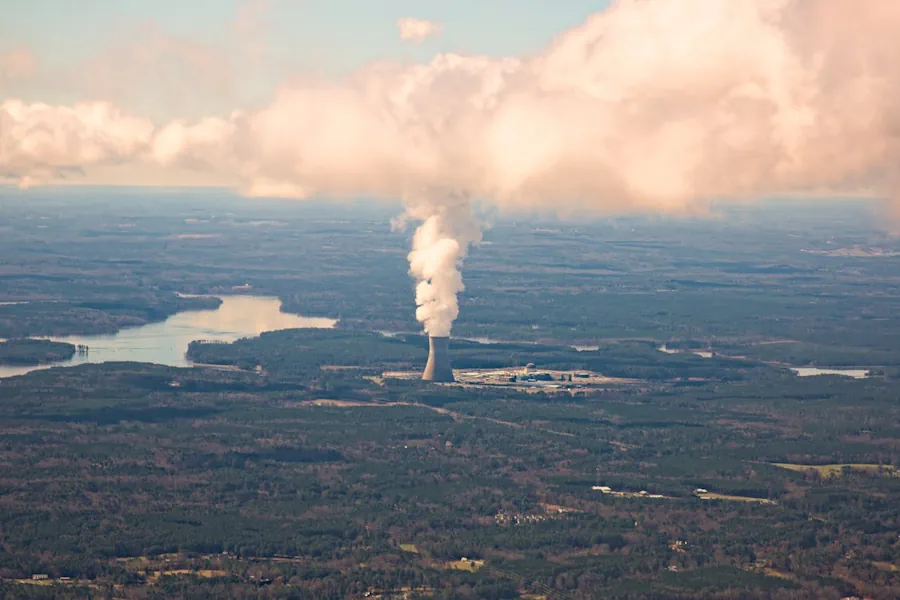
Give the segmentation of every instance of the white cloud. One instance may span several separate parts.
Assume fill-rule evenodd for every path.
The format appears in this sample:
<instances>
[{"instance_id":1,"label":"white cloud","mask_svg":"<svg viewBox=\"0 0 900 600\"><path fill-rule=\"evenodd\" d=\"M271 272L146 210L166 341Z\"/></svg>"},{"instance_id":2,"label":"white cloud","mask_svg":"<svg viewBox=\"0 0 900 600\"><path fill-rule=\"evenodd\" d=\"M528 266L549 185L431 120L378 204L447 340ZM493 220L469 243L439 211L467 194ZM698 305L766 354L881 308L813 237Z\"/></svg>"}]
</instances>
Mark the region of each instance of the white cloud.
<instances>
[{"instance_id":1,"label":"white cloud","mask_svg":"<svg viewBox=\"0 0 900 600\"><path fill-rule=\"evenodd\" d=\"M154 127L151 121L128 115L109 103L99 102L77 104L71 107L50 105L39 103L28 104L15 100L0 102L0 177L16 181L23 187L72 172L79 172L85 167L107 163L132 161L146 150L152 138Z\"/></svg>"},{"instance_id":2,"label":"white cloud","mask_svg":"<svg viewBox=\"0 0 900 600\"><path fill-rule=\"evenodd\" d=\"M845 0L624 0L559 36L539 53L520 58L440 54L427 64L380 61L337 81L302 78L287 82L268 106L227 116L177 122L157 128L149 156L174 167L201 167L241 180L248 192L307 195L404 197L435 187L460 190L511 208L585 206L604 211L694 211L707 198L761 196L787 192L869 186L884 193L887 182L900 180L900 114L895 101L900 89L900 2L858 4ZM7 105L0 116L11 122L0 127L0 173L29 175L31 165L40 168L90 165L148 155L115 145L101 130L121 121L109 106L103 119L88 119L79 111ZM136 140L146 140L144 127L133 127Z\"/></svg>"},{"instance_id":3,"label":"white cloud","mask_svg":"<svg viewBox=\"0 0 900 600\"><path fill-rule=\"evenodd\" d=\"M442 33L443 25L437 22L423 19L411 18L402 18L397 21L400 37L403 41L409 41L415 43L420 43L428 38L438 36Z\"/></svg>"}]
</instances>

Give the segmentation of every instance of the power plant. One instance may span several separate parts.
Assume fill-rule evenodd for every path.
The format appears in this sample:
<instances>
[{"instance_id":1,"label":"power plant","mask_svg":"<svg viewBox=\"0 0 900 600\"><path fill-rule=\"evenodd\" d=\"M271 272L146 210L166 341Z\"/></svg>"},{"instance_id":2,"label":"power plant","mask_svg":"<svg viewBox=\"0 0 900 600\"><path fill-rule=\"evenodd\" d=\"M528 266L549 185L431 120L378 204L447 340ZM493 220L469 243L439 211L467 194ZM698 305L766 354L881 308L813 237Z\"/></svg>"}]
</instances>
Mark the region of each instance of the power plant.
<instances>
[{"instance_id":1,"label":"power plant","mask_svg":"<svg viewBox=\"0 0 900 600\"><path fill-rule=\"evenodd\" d=\"M422 378L423 381L441 382L455 382L449 355L449 337L429 337L429 357Z\"/></svg>"}]
</instances>

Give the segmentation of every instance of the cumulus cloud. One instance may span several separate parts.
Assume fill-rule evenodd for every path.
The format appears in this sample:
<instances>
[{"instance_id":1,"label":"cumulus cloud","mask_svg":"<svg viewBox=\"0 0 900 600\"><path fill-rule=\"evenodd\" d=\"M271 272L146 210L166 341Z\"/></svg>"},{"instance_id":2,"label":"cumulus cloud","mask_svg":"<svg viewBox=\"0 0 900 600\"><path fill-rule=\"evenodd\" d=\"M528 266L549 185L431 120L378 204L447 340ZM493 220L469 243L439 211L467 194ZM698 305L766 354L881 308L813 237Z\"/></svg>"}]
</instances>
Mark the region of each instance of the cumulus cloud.
<instances>
[{"instance_id":1,"label":"cumulus cloud","mask_svg":"<svg viewBox=\"0 0 900 600\"><path fill-rule=\"evenodd\" d=\"M428 38L438 36L442 33L443 27L440 23L433 21L423 19L411 18L401 18L397 22L400 38L405 41L420 43Z\"/></svg>"},{"instance_id":2,"label":"cumulus cloud","mask_svg":"<svg viewBox=\"0 0 900 600\"><path fill-rule=\"evenodd\" d=\"M12 99L0 104L0 177L11 179L24 187L73 172L78 172L92 165L129 161L134 159L146 150L154 130L153 124L148 120L127 115L108 103L99 102L79 104L71 107L49 105L38 103L26 104Z\"/></svg>"},{"instance_id":3,"label":"cumulus cloud","mask_svg":"<svg viewBox=\"0 0 900 600\"><path fill-rule=\"evenodd\" d=\"M267 108L167 126L151 141L149 155L166 163L237 175L248 194L291 196L376 196L407 199L410 219L425 222L410 257L412 274L419 280L419 317L429 331L448 332L455 314L455 296L462 286L459 270L469 243L478 240L468 198L485 199L508 208L574 208L608 212L641 210L671 212L700 210L710 198L750 198L788 192L868 187L886 194L897 191L900 154L900 3L844 0L619 0L532 56L503 58L442 54L426 64L375 63L340 81L286 84Z\"/></svg>"},{"instance_id":4,"label":"cumulus cloud","mask_svg":"<svg viewBox=\"0 0 900 600\"><path fill-rule=\"evenodd\" d=\"M849 0L685 0L651 1L624 0L560 36L544 51L527 59L440 55L424 66L377 62L341 81L285 85L269 107L223 120L226 136L217 147L230 147L227 169L243 173L250 193L258 186L299 195L378 195L394 197L433 186L462 190L503 205L571 204L605 210L684 210L710 197L756 195L886 181L897 165L900 112L893 101L900 87L900 40L890 32L900 25L900 3L855 4Z\"/></svg>"}]
</instances>

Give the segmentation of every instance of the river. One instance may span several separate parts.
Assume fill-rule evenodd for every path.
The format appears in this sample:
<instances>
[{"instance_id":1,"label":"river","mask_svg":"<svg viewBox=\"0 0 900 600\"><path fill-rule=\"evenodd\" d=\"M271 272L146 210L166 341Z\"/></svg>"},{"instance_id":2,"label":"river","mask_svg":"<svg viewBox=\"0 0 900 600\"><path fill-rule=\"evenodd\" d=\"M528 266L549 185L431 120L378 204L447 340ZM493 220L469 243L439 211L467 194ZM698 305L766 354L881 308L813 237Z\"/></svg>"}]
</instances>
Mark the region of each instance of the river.
<instances>
[{"instance_id":1,"label":"river","mask_svg":"<svg viewBox=\"0 0 900 600\"><path fill-rule=\"evenodd\" d=\"M23 367L0 365L0 379L57 366L75 366L80 364L125 361L152 363L177 367L188 367L193 364L185 356L189 343L195 340L231 342L241 338L254 337L266 331L300 328L333 328L338 321L329 318L307 317L281 312L281 301L274 297L236 295L232 296L218 296L223 302L217 309L189 311L178 313L161 322L121 330L115 334L50 338L56 341L88 346L89 352L85 355L75 355L72 359L44 365Z\"/></svg>"}]
</instances>

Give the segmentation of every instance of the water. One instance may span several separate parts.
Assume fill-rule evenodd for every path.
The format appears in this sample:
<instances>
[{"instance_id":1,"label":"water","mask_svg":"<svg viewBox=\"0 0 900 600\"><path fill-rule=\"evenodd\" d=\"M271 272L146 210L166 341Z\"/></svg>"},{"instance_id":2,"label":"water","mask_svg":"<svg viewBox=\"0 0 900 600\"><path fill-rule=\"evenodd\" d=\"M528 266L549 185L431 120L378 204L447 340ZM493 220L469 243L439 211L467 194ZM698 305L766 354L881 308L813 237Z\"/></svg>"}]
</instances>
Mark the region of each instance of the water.
<instances>
[{"instance_id":1,"label":"water","mask_svg":"<svg viewBox=\"0 0 900 600\"><path fill-rule=\"evenodd\" d=\"M708 359L713 358L714 354L710 351L690 350L683 351L678 349L671 349L669 348L664 344L656 349L661 353L672 354L679 354L683 352L692 354L699 357Z\"/></svg>"},{"instance_id":2,"label":"water","mask_svg":"<svg viewBox=\"0 0 900 600\"><path fill-rule=\"evenodd\" d=\"M241 296L220 296L222 303L216 310L185 311L172 316L165 321L122 330L112 335L76 336L50 339L89 347L88 355L76 355L72 359L44 365L23 367L0 365L0 379L56 366L73 366L86 363L100 363L114 361L127 361L151 363L177 367L188 367L193 365L185 356L189 343L196 340L231 342L241 338L254 337L264 332L284 329L303 328L333 328L337 321L333 319L301 316L281 312L281 302L277 297Z\"/></svg>"},{"instance_id":3,"label":"water","mask_svg":"<svg viewBox=\"0 0 900 600\"><path fill-rule=\"evenodd\" d=\"M839 375L849 377L856 379L864 379L869 377L869 369L824 369L812 367L798 367L790 369L799 377L807 377L821 375Z\"/></svg>"}]
</instances>

